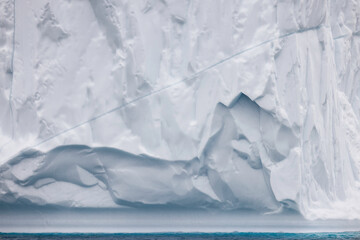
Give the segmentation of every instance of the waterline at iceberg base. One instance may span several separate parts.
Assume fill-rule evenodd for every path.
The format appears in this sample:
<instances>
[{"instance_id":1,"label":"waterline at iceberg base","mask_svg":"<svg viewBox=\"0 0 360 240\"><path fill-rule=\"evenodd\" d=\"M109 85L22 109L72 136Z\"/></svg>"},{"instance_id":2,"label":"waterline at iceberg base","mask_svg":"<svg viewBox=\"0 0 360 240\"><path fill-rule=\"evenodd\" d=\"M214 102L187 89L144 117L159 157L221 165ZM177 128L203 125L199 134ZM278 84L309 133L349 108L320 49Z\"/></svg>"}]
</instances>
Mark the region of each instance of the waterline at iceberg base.
<instances>
[{"instance_id":1,"label":"waterline at iceberg base","mask_svg":"<svg viewBox=\"0 0 360 240\"><path fill-rule=\"evenodd\" d=\"M262 215L253 211L243 210L223 211L225 210L194 209L154 208L140 209L80 208L66 208L55 206L40 207L28 206L2 206L0 209L0 232L19 233L56 233L58 232L69 233L161 233L172 232L176 233L195 232L199 233L204 232L213 233L222 232L226 233L241 232L276 232L307 233L322 232L326 233L333 232L349 232L359 231L360 220L318 220L310 221L305 219L298 214L293 212L287 212L280 215Z\"/></svg>"},{"instance_id":2,"label":"waterline at iceberg base","mask_svg":"<svg viewBox=\"0 0 360 240\"><path fill-rule=\"evenodd\" d=\"M0 7L0 232L62 231L66 232L191 231L360 231L360 2L339 0L191 1L114 1L54 1L42 0L32 1L2 0Z\"/></svg>"}]
</instances>

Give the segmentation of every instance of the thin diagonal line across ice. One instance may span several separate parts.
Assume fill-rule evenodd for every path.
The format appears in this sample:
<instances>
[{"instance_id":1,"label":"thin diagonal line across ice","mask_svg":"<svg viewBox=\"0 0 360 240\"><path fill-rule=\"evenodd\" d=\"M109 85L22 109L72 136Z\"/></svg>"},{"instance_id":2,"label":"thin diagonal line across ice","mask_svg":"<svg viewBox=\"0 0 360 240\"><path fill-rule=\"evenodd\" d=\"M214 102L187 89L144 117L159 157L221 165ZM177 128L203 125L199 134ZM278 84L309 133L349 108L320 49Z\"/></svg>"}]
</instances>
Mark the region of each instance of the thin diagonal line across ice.
<instances>
[{"instance_id":1,"label":"thin diagonal line across ice","mask_svg":"<svg viewBox=\"0 0 360 240\"><path fill-rule=\"evenodd\" d=\"M227 57L213 64L208 66L189 77L184 78L178 81L158 89L136 98L128 102L115 107L109 110L87 120L73 126L72 127L59 132L39 142L32 146L25 149L29 149L34 148L59 136L75 129L85 124L96 120L104 116L124 108L133 103L155 94L159 93L169 88L179 84L186 81L192 80L196 78L201 74L217 66L242 54L257 48L271 42L275 41L275 40L284 38L297 33L313 30L320 28L320 26L304 29L293 32L287 33L271 39L264 41L260 43L239 51L234 54Z\"/></svg>"}]
</instances>

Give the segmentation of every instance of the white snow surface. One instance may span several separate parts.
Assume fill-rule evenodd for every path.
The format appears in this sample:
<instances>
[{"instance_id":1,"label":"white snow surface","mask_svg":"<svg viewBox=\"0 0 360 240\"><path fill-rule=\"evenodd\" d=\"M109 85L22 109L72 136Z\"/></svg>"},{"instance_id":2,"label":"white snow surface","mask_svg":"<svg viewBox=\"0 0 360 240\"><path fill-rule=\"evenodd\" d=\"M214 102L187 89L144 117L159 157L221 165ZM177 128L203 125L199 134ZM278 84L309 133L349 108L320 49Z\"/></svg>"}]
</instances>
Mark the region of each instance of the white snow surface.
<instances>
[{"instance_id":1,"label":"white snow surface","mask_svg":"<svg viewBox=\"0 0 360 240\"><path fill-rule=\"evenodd\" d=\"M38 0L34 1L0 0L0 203L7 204L53 205L74 208L138 208L155 206L230 209L249 209L269 213L281 212L289 208L298 211L307 219L360 219L360 0L254 0L248 1L226 0L140 0L130 1L102 0L60 1Z\"/></svg>"}]
</instances>

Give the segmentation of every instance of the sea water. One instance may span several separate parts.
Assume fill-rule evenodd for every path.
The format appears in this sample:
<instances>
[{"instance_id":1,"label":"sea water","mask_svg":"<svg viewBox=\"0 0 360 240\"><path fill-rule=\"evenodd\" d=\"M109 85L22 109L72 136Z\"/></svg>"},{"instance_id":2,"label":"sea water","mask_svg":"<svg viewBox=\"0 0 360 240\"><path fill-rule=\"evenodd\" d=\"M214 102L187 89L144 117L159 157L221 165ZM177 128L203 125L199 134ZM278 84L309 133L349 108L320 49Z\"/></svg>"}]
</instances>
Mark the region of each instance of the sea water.
<instances>
[{"instance_id":1,"label":"sea water","mask_svg":"<svg viewBox=\"0 0 360 240\"><path fill-rule=\"evenodd\" d=\"M58 233L48 234L50 233L42 234L30 234L8 233L4 233L0 234L0 239L6 239L19 240L23 239L30 240L46 239L55 240L67 239L74 240L87 239L112 240L119 239L124 240L129 239L164 240L190 239L197 240L205 239L216 240L224 239L228 240L243 239L256 239L260 240L271 239L360 239L360 232L337 232L335 233L128 233L106 234L82 234L78 233L74 234L63 234Z\"/></svg>"}]
</instances>

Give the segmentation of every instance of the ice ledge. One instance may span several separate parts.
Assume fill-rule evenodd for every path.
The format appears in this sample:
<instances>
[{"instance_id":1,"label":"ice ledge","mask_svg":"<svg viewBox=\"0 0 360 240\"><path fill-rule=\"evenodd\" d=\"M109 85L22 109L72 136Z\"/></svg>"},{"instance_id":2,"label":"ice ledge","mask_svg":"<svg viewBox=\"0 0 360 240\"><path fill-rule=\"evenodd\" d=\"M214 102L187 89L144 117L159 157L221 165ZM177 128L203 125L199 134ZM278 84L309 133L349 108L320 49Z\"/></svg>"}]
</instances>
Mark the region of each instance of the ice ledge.
<instances>
[{"instance_id":1,"label":"ice ledge","mask_svg":"<svg viewBox=\"0 0 360 240\"><path fill-rule=\"evenodd\" d=\"M199 154L189 159L170 160L157 158L141 154L133 154L116 148L104 147L91 147L83 145L63 145L46 152L31 149L23 152L1 166L0 176L1 192L0 199L5 202L16 203L25 199L33 204L40 205L54 204L70 207L120 207L173 206L226 209L251 209L262 212L278 212L285 208L297 209L297 197L299 189L299 174L289 174L289 169L295 173L299 170L295 167L299 160L298 139L291 129L278 121L269 113L261 108L244 94L240 94L227 106L219 102L198 150ZM291 189L287 187L290 180L293 184ZM279 164L288 157L287 163ZM271 174L273 169L276 175Z\"/></svg>"}]
</instances>

